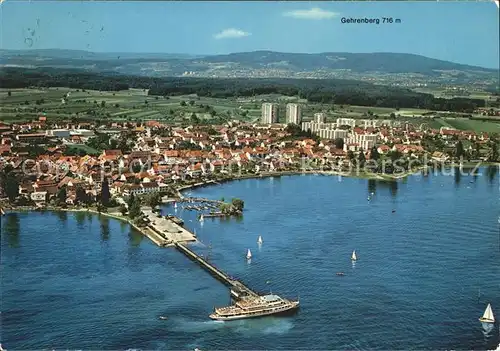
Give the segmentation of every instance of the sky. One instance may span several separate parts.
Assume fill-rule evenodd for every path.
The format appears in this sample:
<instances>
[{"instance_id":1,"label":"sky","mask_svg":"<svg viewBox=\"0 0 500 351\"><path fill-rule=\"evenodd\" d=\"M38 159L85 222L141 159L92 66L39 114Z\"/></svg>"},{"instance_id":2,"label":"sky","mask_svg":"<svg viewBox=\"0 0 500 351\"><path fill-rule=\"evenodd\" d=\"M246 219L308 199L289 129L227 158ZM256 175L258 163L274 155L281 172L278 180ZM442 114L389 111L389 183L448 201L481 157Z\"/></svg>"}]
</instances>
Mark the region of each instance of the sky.
<instances>
[{"instance_id":1,"label":"sky","mask_svg":"<svg viewBox=\"0 0 500 351\"><path fill-rule=\"evenodd\" d=\"M263 50L309 53L330 52L349 52L360 53L383 52L411 53L449 61L491 68L499 68L499 22L498 7L492 2L333 2L276 2L272 1L234 2L161 1L145 2L124 1L120 2L44 1L31 1L5 0L0 5L0 49L74 49L98 52L175 53L206 55ZM341 23L342 18L366 18L393 18L393 24L377 24Z\"/></svg>"}]
</instances>

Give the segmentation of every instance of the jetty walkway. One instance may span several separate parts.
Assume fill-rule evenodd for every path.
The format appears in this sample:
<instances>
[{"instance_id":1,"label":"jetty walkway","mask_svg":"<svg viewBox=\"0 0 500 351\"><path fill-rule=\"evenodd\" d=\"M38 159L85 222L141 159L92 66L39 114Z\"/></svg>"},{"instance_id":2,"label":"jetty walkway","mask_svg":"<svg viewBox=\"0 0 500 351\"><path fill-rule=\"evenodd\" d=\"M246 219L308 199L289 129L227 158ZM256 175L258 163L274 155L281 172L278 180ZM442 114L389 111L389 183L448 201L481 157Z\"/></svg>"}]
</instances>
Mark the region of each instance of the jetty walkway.
<instances>
[{"instance_id":1,"label":"jetty walkway","mask_svg":"<svg viewBox=\"0 0 500 351\"><path fill-rule=\"evenodd\" d=\"M253 297L259 296L259 294L252 290L241 282L237 280L232 278L225 273L224 272L208 262L199 255L185 245L181 243L175 243L176 248L185 255L192 260L196 262L216 278L228 286L235 289L238 293Z\"/></svg>"}]
</instances>

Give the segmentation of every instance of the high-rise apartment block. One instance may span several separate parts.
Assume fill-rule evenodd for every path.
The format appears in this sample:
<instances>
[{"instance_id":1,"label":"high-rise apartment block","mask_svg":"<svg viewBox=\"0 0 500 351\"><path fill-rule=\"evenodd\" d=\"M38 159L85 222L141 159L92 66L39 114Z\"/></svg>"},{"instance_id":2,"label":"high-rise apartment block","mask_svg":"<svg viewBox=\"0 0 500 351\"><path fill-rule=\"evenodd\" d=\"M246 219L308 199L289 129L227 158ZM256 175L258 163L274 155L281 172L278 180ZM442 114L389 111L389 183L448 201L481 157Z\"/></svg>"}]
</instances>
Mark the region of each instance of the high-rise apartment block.
<instances>
[{"instance_id":1,"label":"high-rise apartment block","mask_svg":"<svg viewBox=\"0 0 500 351\"><path fill-rule=\"evenodd\" d=\"M278 107L276 104L270 103L263 103L262 106L261 124L270 124L277 123L278 119Z\"/></svg>"},{"instance_id":2,"label":"high-rise apartment block","mask_svg":"<svg viewBox=\"0 0 500 351\"><path fill-rule=\"evenodd\" d=\"M292 123L293 124L300 125L301 121L301 109L300 105L294 103L290 103L286 105L286 123L288 124Z\"/></svg>"},{"instance_id":3,"label":"high-rise apartment block","mask_svg":"<svg viewBox=\"0 0 500 351\"><path fill-rule=\"evenodd\" d=\"M315 113L314 115L313 122L316 123L325 123L326 118L324 113Z\"/></svg>"}]
</instances>

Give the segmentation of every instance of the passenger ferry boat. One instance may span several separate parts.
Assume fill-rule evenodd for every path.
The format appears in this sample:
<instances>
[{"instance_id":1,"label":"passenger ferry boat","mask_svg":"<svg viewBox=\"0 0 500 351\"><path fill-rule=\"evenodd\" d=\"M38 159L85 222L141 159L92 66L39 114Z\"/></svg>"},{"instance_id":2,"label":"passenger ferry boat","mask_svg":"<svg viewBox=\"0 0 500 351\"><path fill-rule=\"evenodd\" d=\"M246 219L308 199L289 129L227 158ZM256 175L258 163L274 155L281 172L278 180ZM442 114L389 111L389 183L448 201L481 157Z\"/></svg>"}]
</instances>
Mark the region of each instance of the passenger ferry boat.
<instances>
[{"instance_id":1,"label":"passenger ferry boat","mask_svg":"<svg viewBox=\"0 0 500 351\"><path fill-rule=\"evenodd\" d=\"M291 301L272 294L256 297L247 297L236 302L235 305L219 308L215 308L214 312L209 316L211 319L223 321L258 317L294 311L299 307L299 301Z\"/></svg>"}]
</instances>

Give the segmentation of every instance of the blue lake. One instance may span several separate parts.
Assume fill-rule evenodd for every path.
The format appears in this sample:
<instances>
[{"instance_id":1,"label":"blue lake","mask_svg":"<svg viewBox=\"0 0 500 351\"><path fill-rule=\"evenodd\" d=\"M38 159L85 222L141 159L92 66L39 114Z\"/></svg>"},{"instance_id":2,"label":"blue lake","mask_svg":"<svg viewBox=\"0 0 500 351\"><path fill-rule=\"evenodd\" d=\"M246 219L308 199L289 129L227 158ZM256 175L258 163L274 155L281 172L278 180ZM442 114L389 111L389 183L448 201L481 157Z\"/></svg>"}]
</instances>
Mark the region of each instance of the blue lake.
<instances>
[{"instance_id":1,"label":"blue lake","mask_svg":"<svg viewBox=\"0 0 500 351\"><path fill-rule=\"evenodd\" d=\"M296 315L229 322L210 321L207 317L214 307L229 304L229 290L176 250L158 247L126 225L115 220L82 213L10 213L2 218L1 238L2 288L2 344L8 349L76 348L81 349L154 349L187 350L199 347L205 350L242 349L490 349L499 344L498 326L490 333L484 332L478 319L489 302L498 320L500 313L500 263L499 176L495 168L476 176L415 175L396 183L378 182L359 179L309 175L245 180L193 190L192 195L217 199L238 197L246 202L242 219L206 219L202 224L196 220L196 213L179 208L177 212L201 240L192 247L231 275L241 279L255 290L272 292L290 298L300 297L301 308ZM355 248L359 260L353 265L349 257ZM245 258L247 248L253 252L252 262L248 264ZM258 235L263 237L263 246L257 246ZM167 315L168 321L158 320L159 315ZM175 212L171 207L164 207L165 212ZM335 276L342 270L344 277Z\"/></svg>"}]
</instances>

